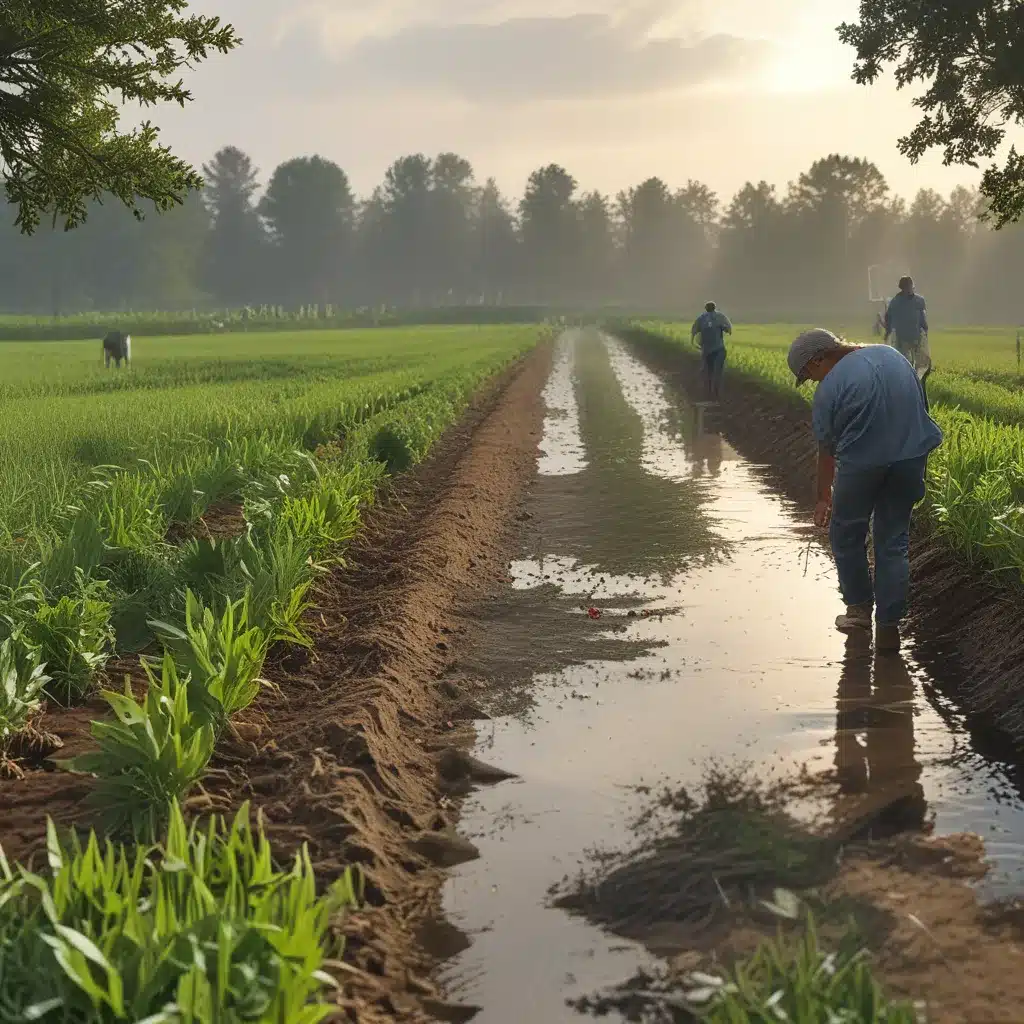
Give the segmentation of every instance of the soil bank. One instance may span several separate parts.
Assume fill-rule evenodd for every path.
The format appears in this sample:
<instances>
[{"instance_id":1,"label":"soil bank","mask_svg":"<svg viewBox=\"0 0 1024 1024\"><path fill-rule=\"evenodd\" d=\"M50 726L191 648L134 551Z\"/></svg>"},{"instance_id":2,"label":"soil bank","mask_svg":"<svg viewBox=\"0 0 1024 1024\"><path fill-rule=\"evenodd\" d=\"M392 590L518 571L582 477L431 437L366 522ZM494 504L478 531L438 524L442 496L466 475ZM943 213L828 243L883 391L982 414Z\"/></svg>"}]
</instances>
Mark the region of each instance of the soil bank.
<instances>
[{"instance_id":1,"label":"soil bank","mask_svg":"<svg viewBox=\"0 0 1024 1024\"><path fill-rule=\"evenodd\" d=\"M949 694L969 714L976 717L979 731L1001 731L1018 749L1024 749L1024 639L1020 613L1024 605L1024 586L1006 574L986 574L968 565L931 529L927 516L919 511L914 520L911 549L911 603L908 622L910 630L925 643L918 648L921 660L938 665L945 675L960 679L960 684ZM803 507L812 505L817 450L810 432L809 407L795 394L791 399L738 372L727 373L728 386L715 419L736 449L753 461L766 464L780 488ZM700 396L699 360L671 340L643 329L633 328L617 332L652 366L694 398ZM999 737L987 736L987 743L999 745Z\"/></svg>"}]
</instances>

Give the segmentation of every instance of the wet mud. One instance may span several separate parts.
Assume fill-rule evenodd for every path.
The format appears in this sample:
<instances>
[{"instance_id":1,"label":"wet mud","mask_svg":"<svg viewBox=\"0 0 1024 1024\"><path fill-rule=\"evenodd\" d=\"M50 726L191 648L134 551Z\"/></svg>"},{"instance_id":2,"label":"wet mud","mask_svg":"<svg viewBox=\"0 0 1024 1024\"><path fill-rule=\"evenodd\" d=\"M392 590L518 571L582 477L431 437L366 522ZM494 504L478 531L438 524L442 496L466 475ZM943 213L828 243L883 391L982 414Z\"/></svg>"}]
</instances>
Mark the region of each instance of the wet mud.
<instances>
[{"instance_id":1,"label":"wet mud","mask_svg":"<svg viewBox=\"0 0 1024 1024\"><path fill-rule=\"evenodd\" d=\"M460 828L481 856L454 869L444 897L449 920L473 941L447 959L442 976L450 1000L476 1010L475 1020L488 1023L576 1021L588 998L641 972L656 973L668 949L656 915L640 906L626 928L619 912L571 914L554 904L575 878L600 878L644 852L644 836L634 827L654 795L698 788L710 764L746 764L765 785L803 777L817 780L793 813L825 824L834 842L937 844L962 833L980 833L989 863L978 872L978 846L971 846L969 878L985 873L978 889L965 889L962 873L949 884L960 902L954 915L935 901L923 903L921 922L936 934L964 925L962 948L989 923L979 901L1016 895L1024 881L1024 802L1017 763L977 741L945 694L963 682L944 675L957 667L929 661L913 636L900 656L877 657L869 643L836 633L832 622L841 605L830 555L777 470L744 459L716 410L696 404L620 342L590 330L563 335L545 394L547 412L537 475L526 500L520 552L510 565L511 585L480 605L467 632L472 648L450 672L490 718L477 721L477 757L516 776L497 785L476 789L463 806ZM922 981L909 956L900 961L908 990ZM863 872L886 870L876 859L862 862ZM611 1004L603 1006L610 1019L628 1019ZM984 948L994 956L1009 931ZM918 864L909 852L892 863Z\"/></svg>"}]
</instances>

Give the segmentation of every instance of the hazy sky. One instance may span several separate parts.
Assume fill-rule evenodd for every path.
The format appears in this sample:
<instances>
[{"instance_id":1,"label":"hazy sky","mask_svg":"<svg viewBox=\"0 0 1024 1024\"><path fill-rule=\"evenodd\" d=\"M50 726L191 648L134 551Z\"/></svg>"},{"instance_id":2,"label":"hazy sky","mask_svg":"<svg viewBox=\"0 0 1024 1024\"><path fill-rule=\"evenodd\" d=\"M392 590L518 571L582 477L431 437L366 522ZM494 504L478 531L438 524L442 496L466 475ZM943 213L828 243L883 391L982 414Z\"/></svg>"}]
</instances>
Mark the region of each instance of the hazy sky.
<instances>
[{"instance_id":1,"label":"hazy sky","mask_svg":"<svg viewBox=\"0 0 1024 1024\"><path fill-rule=\"evenodd\" d=\"M916 120L908 96L887 83L868 89L849 82L853 56L836 41L835 25L857 13L854 0L375 0L196 0L193 8L229 19L245 39L240 50L214 58L188 79L197 100L182 112L165 108L152 116L176 151L198 164L228 142L248 151L266 176L280 159L319 152L347 170L358 193L367 194L396 155L454 150L471 159L481 180L492 174L510 196L518 196L529 172L543 163L561 162L583 186L612 193L656 173L674 186L698 177L726 198L747 179L768 179L781 189L814 159L833 151L876 160L895 190L907 195L924 185L944 190L978 180L971 168L943 168L938 157L912 167L896 152L896 138Z\"/></svg>"}]
</instances>

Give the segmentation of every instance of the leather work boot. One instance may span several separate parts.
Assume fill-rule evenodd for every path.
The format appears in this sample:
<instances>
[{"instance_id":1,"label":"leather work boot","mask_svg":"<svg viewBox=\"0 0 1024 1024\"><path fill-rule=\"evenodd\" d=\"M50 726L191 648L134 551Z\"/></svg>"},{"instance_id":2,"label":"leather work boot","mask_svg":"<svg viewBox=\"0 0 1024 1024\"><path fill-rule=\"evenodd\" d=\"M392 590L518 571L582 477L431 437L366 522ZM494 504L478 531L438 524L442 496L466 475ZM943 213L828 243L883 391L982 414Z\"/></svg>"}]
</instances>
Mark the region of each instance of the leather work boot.
<instances>
[{"instance_id":1,"label":"leather work boot","mask_svg":"<svg viewBox=\"0 0 1024 1024\"><path fill-rule=\"evenodd\" d=\"M895 653L899 651L901 644L900 629L898 624L885 624L877 623L875 629L875 648L878 653Z\"/></svg>"},{"instance_id":2,"label":"leather work boot","mask_svg":"<svg viewBox=\"0 0 1024 1024\"><path fill-rule=\"evenodd\" d=\"M859 605L848 605L846 613L838 616L836 620L836 628L842 632L849 632L857 630L865 630L870 631L871 627L873 607L871 603Z\"/></svg>"}]
</instances>

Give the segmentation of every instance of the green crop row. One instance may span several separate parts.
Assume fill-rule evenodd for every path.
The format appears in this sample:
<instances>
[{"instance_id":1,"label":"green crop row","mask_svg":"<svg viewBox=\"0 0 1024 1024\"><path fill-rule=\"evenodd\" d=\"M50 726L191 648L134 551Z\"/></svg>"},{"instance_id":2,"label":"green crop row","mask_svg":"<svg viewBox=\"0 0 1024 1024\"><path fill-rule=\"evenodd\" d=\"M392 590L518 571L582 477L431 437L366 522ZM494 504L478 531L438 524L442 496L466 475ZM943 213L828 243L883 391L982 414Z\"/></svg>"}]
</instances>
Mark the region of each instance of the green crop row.
<instances>
[{"instance_id":1,"label":"green crop row","mask_svg":"<svg viewBox=\"0 0 1024 1024\"><path fill-rule=\"evenodd\" d=\"M218 429L186 433L160 419L134 443L120 465L94 466L65 505L53 508L0 550L0 769L18 775L18 739L33 728L43 702L75 704L94 691L113 648L143 650L144 685L102 689L110 716L92 723L95 748L60 765L96 778L90 797L107 846L94 834L83 844L50 835L48 874L37 876L0 858L0 1015L3 1019L57 1021L259 1021L303 1024L324 1018L322 963L330 942L329 917L356 899L351 877L318 898L308 858L300 854L291 872L276 872L261 832L249 829L248 815L187 832L178 808L202 776L227 722L259 697L265 655L274 643L310 645L305 623L318 575L343 555L382 479L419 462L485 379L523 351L535 338L513 330L474 351L433 352L432 371L379 373L370 387L329 378L237 417L224 416ZM196 537L195 524L231 499L236 515L228 531ZM205 405L239 398L212 385L190 409L194 422L211 412ZM91 396L92 406L133 398L131 393Z\"/></svg>"},{"instance_id":2,"label":"green crop row","mask_svg":"<svg viewBox=\"0 0 1024 1024\"><path fill-rule=\"evenodd\" d=\"M259 448L309 448L450 375L484 371L533 342L538 328L512 326L498 329L465 328L268 335L251 340L237 336L205 344L193 339L143 339L136 344L130 370L103 370L98 343L14 344L0 348L0 478L0 540L27 537L77 503L101 466L129 468L146 459L160 466L164 476L179 476L173 463L184 459L226 459L228 450L242 457Z\"/></svg>"},{"instance_id":3,"label":"green crop row","mask_svg":"<svg viewBox=\"0 0 1024 1024\"><path fill-rule=\"evenodd\" d=\"M967 561L985 568L1009 571L1016 580L1024 576L1024 401L1020 403L1020 416L1008 414L1014 397L1006 389L953 374L934 373L928 381L932 413L944 431L945 441L929 460L929 489L926 507L937 530ZM811 403L814 385L797 390L787 365L785 347L779 344L747 344L743 328L739 327L729 345L728 373L743 375L779 392L789 401ZM650 340L686 349L689 345L689 328L648 322L640 326ZM798 329L794 329L786 335L792 340Z\"/></svg>"},{"instance_id":4,"label":"green crop row","mask_svg":"<svg viewBox=\"0 0 1024 1024\"><path fill-rule=\"evenodd\" d=\"M124 330L140 337L159 335L207 335L239 332L254 333L275 333L283 330L320 332L329 329L467 324L487 325L508 324L540 324L551 316L551 311L541 307L480 305L446 306L413 310L401 310L385 306L349 308L328 304L309 304L293 308L270 305L213 310L90 312L53 317L22 315L0 315L0 341L55 341L102 337L107 330Z\"/></svg>"},{"instance_id":5,"label":"green crop row","mask_svg":"<svg viewBox=\"0 0 1024 1024\"><path fill-rule=\"evenodd\" d=\"M277 869L262 830L252 829L247 805L229 822L215 820L188 826L174 803L163 842L133 846L100 842L94 832L83 842L73 834L63 841L49 825L46 871L35 873L0 857L0 1017L9 1022L59 1021L63 1024L143 1024L317 1024L333 1012L323 993L333 982L324 969L329 958L340 956L342 947L333 927L338 914L358 903L358 882L348 871L320 896L307 852L302 848L289 869Z\"/></svg>"}]
</instances>

